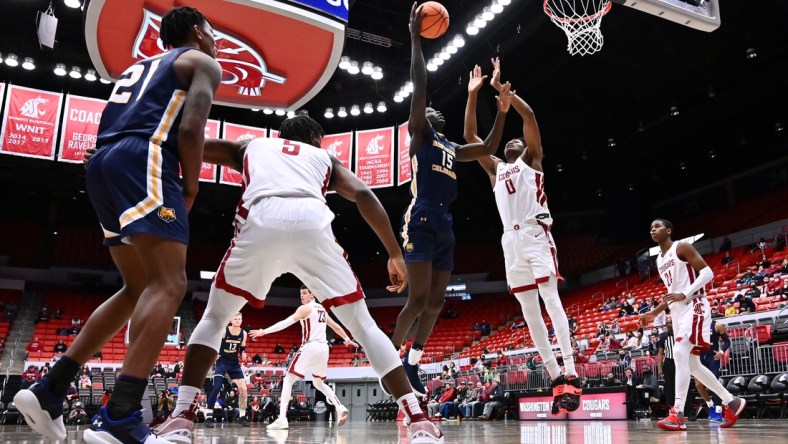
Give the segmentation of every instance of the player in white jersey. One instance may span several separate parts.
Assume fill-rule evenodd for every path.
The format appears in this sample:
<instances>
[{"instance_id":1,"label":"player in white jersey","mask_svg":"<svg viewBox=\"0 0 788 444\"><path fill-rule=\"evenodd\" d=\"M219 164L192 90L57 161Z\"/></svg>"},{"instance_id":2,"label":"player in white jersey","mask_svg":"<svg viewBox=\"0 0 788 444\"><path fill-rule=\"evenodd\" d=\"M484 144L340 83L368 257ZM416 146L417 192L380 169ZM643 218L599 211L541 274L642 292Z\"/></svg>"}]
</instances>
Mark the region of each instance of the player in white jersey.
<instances>
[{"instance_id":1,"label":"player in white jersey","mask_svg":"<svg viewBox=\"0 0 788 444\"><path fill-rule=\"evenodd\" d=\"M169 419L157 429L159 436L190 443L196 404L194 400L213 361L225 324L247 303L260 309L274 279L287 272L293 273L312 290L326 309L330 309L363 347L372 366L411 419L410 436L412 443L443 443L443 435L424 415L412 390L396 351L371 316L364 301L364 293L331 229L334 215L326 204L324 195L328 188L356 204L360 213L379 238L390 257L387 265L391 284L387 289L399 293L407 287L407 274L402 254L385 210L368 186L319 146L324 134L322 127L308 116L300 115L284 121L280 128L280 139L256 139L250 142L210 140L205 143L203 160L243 171L243 194L237 210L235 236L219 267L212 285L206 311L190 338L178 401Z\"/></svg>"},{"instance_id":2,"label":"player in white jersey","mask_svg":"<svg viewBox=\"0 0 788 444\"><path fill-rule=\"evenodd\" d=\"M671 313L675 342L673 349L673 357L675 364L675 403L668 416L657 423L659 427L666 430L679 431L686 430L684 410L690 379L693 376L718 395L725 406L720 428L728 428L733 426L746 406L746 400L734 396L726 390L712 372L702 364L699 357L700 353L709 349L711 317L710 308L704 289L705 285L713 279L713 273L698 252L691 244L684 242L672 242L671 235L673 227L672 223L664 219L657 219L652 222L650 232L652 239L659 244L661 252L657 257L658 270L668 293L654 310L641 316L640 321L642 325L646 326L653 321L657 314L669 308Z\"/></svg>"},{"instance_id":3,"label":"player in white jersey","mask_svg":"<svg viewBox=\"0 0 788 444\"><path fill-rule=\"evenodd\" d=\"M280 413L276 421L268 425L267 429L285 429L289 427L286 415L293 384L299 379L303 379L308 372L312 374L314 387L325 395L328 403L336 407L338 416L338 425L342 425L347 421L348 409L341 404L331 387L325 384L329 355L329 351L326 337L326 326L330 327L345 341L345 345L349 348L355 349L359 345L352 341L342 327L332 320L323 307L317 302L315 297L306 286L302 286L300 290L301 305L293 315L267 328L250 331L250 337L256 338L283 330L299 321L302 329L302 344L289 366L282 385L282 393L280 399Z\"/></svg>"},{"instance_id":4,"label":"player in white jersey","mask_svg":"<svg viewBox=\"0 0 788 444\"><path fill-rule=\"evenodd\" d=\"M551 377L554 397L552 413L575 411L579 406L582 387L575 368L568 321L557 290L558 280L562 280L557 266L556 249L550 230L552 222L544 189L543 154L539 129L532 109L520 96L514 95L512 105L523 119L523 137L509 141L505 147L505 161L493 155L478 161L490 177L498 209L504 228L502 240L507 279L510 291L518 300L535 345ZM476 109L477 94L486 79L478 64L470 74L465 120L465 139L468 143L480 140L477 134ZM541 314L539 295L541 295L559 341L565 369L563 374L552 351L546 326ZM500 92L500 62L497 58L492 60L495 69L490 84Z\"/></svg>"}]
</instances>

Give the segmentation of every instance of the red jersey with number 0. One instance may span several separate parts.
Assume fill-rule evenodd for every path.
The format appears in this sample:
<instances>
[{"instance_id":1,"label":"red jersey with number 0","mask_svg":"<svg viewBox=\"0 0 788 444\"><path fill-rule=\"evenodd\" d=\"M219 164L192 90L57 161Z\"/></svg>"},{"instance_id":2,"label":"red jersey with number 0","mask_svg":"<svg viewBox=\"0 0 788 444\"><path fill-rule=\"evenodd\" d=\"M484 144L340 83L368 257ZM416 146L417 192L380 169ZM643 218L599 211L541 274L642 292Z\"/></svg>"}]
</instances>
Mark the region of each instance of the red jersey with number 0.
<instances>
[{"instance_id":1,"label":"red jersey with number 0","mask_svg":"<svg viewBox=\"0 0 788 444\"><path fill-rule=\"evenodd\" d=\"M519 156L514 163L499 162L496 171L496 179L493 188L498 209L501 219L505 227L509 225L534 220L539 214L549 214L546 195L544 191L544 173L535 170L525 163Z\"/></svg>"}]
</instances>

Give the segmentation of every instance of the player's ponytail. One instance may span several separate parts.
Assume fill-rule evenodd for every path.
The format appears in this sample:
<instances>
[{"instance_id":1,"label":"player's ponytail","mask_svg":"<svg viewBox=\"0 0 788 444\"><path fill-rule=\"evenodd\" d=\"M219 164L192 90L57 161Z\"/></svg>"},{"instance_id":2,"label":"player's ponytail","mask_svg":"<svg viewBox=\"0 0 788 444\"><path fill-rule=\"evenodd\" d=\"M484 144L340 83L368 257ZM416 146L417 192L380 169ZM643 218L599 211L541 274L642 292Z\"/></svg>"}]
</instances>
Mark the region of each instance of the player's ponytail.
<instances>
[{"instance_id":1,"label":"player's ponytail","mask_svg":"<svg viewBox=\"0 0 788 444\"><path fill-rule=\"evenodd\" d=\"M175 7L169 10L163 17L161 22L160 37L165 48L180 46L187 42L194 26L200 27L208 20L197 9L190 7L183 6L181 7Z\"/></svg>"}]
</instances>

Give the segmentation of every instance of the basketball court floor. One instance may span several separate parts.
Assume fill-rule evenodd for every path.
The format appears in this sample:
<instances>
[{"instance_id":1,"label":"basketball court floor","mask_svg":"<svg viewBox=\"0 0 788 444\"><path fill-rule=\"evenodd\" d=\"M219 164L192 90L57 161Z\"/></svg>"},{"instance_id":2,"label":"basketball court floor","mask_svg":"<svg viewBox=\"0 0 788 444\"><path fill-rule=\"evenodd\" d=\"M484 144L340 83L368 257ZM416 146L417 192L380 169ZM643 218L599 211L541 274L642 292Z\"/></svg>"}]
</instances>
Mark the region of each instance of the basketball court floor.
<instances>
[{"instance_id":1,"label":"basketball court floor","mask_svg":"<svg viewBox=\"0 0 788 444\"><path fill-rule=\"evenodd\" d=\"M647 443L672 444L686 443L693 444L774 444L786 441L788 436L788 422L781 420L742 420L734 428L725 430L704 420L689 423L687 432L669 432L658 429L654 421L578 421L556 422L506 421L484 422L442 422L441 427L446 436L445 443L490 443L499 444L522 443L572 444L579 443L588 444ZM388 422L365 422L355 421L341 427L329 426L324 422L292 422L290 430L267 431L262 425L255 424L250 427L242 427L231 425L209 429L198 426L194 442L210 444L231 443L315 443L338 444L353 443L380 444L408 443L407 428L398 423ZM50 442L31 432L28 426L7 425L0 427L0 443L36 444ZM81 434L85 427L69 426L67 443L81 443Z\"/></svg>"}]
</instances>

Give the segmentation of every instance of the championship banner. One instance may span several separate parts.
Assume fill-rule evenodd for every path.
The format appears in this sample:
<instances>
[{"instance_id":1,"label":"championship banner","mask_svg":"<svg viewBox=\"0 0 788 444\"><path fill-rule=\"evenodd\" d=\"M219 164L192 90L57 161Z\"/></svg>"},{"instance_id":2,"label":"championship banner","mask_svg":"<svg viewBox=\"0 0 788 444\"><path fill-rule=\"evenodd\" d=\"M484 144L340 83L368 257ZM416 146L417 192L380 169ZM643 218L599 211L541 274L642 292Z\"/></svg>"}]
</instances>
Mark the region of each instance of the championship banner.
<instances>
[{"instance_id":1,"label":"championship banner","mask_svg":"<svg viewBox=\"0 0 788 444\"><path fill-rule=\"evenodd\" d=\"M9 84L7 91L2 124L0 131L0 152L13 155L28 157L41 158L53 160L55 156L55 146L62 103L62 94L22 87Z\"/></svg>"},{"instance_id":2,"label":"championship banner","mask_svg":"<svg viewBox=\"0 0 788 444\"><path fill-rule=\"evenodd\" d=\"M352 132L348 132L344 133L334 134L324 136L321 142L321 147L326 150L331 155L337 158L345 168L351 170L352 144Z\"/></svg>"},{"instance_id":3,"label":"championship banner","mask_svg":"<svg viewBox=\"0 0 788 444\"><path fill-rule=\"evenodd\" d=\"M274 129L270 129L269 132L269 137L272 138L278 138L279 136L279 131Z\"/></svg>"},{"instance_id":4,"label":"championship banner","mask_svg":"<svg viewBox=\"0 0 788 444\"><path fill-rule=\"evenodd\" d=\"M223 124L223 137L225 140L240 141L257 138L266 137L267 131L265 128L261 128L225 122ZM219 182L223 184L240 186L242 183L242 173L233 169L223 166L221 170Z\"/></svg>"},{"instance_id":5,"label":"championship banner","mask_svg":"<svg viewBox=\"0 0 788 444\"><path fill-rule=\"evenodd\" d=\"M398 127L398 140L397 144L398 148L398 177L397 184L398 186L410 181L412 179L411 166L409 151L411 138L408 129L408 123L406 122Z\"/></svg>"},{"instance_id":6,"label":"championship banner","mask_svg":"<svg viewBox=\"0 0 788 444\"><path fill-rule=\"evenodd\" d=\"M199 181L206 182L215 183L217 174L217 165L206 162L202 162L200 175L199 177ZM205 138L219 139L220 122L217 120L213 120L209 119L206 123L205 132Z\"/></svg>"},{"instance_id":7,"label":"championship banner","mask_svg":"<svg viewBox=\"0 0 788 444\"><path fill-rule=\"evenodd\" d=\"M65 102L65 112L63 120L63 129L61 133L58 161L72 163L82 163L85 151L96 146L98 129L101 117L106 101L98 99L78 96L68 95Z\"/></svg>"},{"instance_id":8,"label":"championship banner","mask_svg":"<svg viewBox=\"0 0 788 444\"><path fill-rule=\"evenodd\" d=\"M393 141L394 137L394 127L384 128L356 132L356 143L357 151L355 167L355 174L371 188L385 187L394 185L393 169L394 153Z\"/></svg>"}]
</instances>

